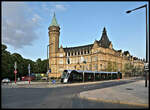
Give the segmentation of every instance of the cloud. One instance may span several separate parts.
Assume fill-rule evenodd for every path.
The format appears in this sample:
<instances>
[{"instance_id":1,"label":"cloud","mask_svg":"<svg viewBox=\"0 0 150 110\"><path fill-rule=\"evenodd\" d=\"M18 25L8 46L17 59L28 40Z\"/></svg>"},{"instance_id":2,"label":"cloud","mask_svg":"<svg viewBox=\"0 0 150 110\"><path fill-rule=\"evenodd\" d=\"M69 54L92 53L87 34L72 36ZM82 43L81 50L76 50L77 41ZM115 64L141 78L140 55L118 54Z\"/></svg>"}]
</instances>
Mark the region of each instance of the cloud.
<instances>
[{"instance_id":1,"label":"cloud","mask_svg":"<svg viewBox=\"0 0 150 110\"><path fill-rule=\"evenodd\" d=\"M59 11L63 12L67 10L67 7L70 5L63 4L53 3L55 2L52 2L48 3L42 3L41 6L44 11L49 12L50 12L50 15L53 16L54 12L61 12Z\"/></svg>"},{"instance_id":2,"label":"cloud","mask_svg":"<svg viewBox=\"0 0 150 110\"><path fill-rule=\"evenodd\" d=\"M29 46L32 45L33 41L36 41L34 40L38 39L38 35L36 34L36 30L39 29L40 25L39 20L40 22L41 18L37 13L34 13L30 11L29 12L30 8L31 7L27 6L24 2L2 2L2 42L12 46L13 47L17 49L22 48L25 46Z\"/></svg>"},{"instance_id":3,"label":"cloud","mask_svg":"<svg viewBox=\"0 0 150 110\"><path fill-rule=\"evenodd\" d=\"M37 22L42 19L41 18L39 15L35 14L34 14L32 18L32 21L35 23L39 23Z\"/></svg>"},{"instance_id":4,"label":"cloud","mask_svg":"<svg viewBox=\"0 0 150 110\"><path fill-rule=\"evenodd\" d=\"M66 9L67 8L63 5L55 5L55 8L58 10L65 11Z\"/></svg>"}]
</instances>

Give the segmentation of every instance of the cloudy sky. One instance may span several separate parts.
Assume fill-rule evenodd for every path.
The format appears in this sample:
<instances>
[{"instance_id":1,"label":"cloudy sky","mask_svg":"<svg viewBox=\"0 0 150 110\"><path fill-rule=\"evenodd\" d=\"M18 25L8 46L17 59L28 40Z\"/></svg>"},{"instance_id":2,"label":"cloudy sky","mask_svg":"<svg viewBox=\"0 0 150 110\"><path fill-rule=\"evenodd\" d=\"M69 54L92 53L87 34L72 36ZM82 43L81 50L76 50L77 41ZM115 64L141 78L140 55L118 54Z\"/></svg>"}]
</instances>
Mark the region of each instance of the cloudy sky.
<instances>
[{"instance_id":1,"label":"cloudy sky","mask_svg":"<svg viewBox=\"0 0 150 110\"><path fill-rule=\"evenodd\" d=\"M49 42L48 33L48 28L51 22L54 13L55 11L57 21L61 28L60 33L60 40L59 45L62 45L64 47L70 47L90 44L94 42L94 40L99 40L101 37L102 31L105 25L109 39L112 42L114 49L118 50L121 49L124 51L128 50L132 56L136 56L140 58L145 58L145 9L143 8L129 14L124 13L128 10L138 7L149 2L2 2L2 43L7 45L8 49L6 49L12 53L17 53L21 54L25 58L30 59L34 61L41 57L42 60L47 58L47 46Z\"/></svg>"}]
</instances>

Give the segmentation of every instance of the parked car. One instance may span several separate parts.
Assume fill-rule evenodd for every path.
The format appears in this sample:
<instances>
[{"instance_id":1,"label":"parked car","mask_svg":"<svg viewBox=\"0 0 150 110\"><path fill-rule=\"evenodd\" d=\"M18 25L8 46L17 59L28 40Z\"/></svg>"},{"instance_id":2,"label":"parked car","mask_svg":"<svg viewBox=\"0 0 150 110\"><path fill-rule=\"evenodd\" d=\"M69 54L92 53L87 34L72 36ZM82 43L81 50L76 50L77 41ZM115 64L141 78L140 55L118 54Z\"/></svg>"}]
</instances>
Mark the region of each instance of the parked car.
<instances>
[{"instance_id":1,"label":"parked car","mask_svg":"<svg viewBox=\"0 0 150 110\"><path fill-rule=\"evenodd\" d=\"M22 81L28 81L30 78L31 81L36 79L34 78L36 77L30 76L31 77L27 76L23 76L25 77L22 77Z\"/></svg>"},{"instance_id":2,"label":"parked car","mask_svg":"<svg viewBox=\"0 0 150 110\"><path fill-rule=\"evenodd\" d=\"M47 80L47 77L43 77L40 79L44 80Z\"/></svg>"},{"instance_id":3,"label":"parked car","mask_svg":"<svg viewBox=\"0 0 150 110\"><path fill-rule=\"evenodd\" d=\"M8 78L4 78L2 81L2 83L10 83L10 79Z\"/></svg>"}]
</instances>

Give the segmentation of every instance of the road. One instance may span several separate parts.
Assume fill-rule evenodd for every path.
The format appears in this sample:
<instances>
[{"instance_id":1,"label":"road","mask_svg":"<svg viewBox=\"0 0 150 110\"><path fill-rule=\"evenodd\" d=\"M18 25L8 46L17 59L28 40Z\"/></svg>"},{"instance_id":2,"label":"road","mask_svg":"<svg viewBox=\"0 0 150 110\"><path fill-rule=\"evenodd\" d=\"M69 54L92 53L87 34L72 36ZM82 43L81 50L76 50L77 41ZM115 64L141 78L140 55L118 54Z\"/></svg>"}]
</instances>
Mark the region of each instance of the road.
<instances>
[{"instance_id":1,"label":"road","mask_svg":"<svg viewBox=\"0 0 150 110\"><path fill-rule=\"evenodd\" d=\"M109 81L111 82L106 82L99 84L86 85L82 85L66 87L48 88L2 88L2 108L136 108L136 106L125 105L121 104L116 104L100 102L85 100L86 99L81 99L78 97L77 96L80 92L90 90L108 87L114 86L122 84L134 82L135 80L122 80L115 82Z\"/></svg>"}]
</instances>

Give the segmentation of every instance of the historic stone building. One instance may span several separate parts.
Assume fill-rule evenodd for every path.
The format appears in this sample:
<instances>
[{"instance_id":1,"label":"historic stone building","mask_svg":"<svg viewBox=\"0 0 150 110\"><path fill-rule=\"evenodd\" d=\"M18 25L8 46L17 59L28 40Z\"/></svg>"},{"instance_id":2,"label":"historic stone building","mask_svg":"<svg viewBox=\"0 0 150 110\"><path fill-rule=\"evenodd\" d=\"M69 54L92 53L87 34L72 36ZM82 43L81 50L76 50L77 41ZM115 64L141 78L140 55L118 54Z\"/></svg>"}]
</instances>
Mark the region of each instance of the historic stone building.
<instances>
[{"instance_id":1,"label":"historic stone building","mask_svg":"<svg viewBox=\"0 0 150 110\"><path fill-rule=\"evenodd\" d=\"M49 67L51 70L51 74L50 72L49 77L60 77L63 71L63 70L68 69L84 70L99 71L119 71L123 72L124 68L124 65L127 63L133 64L133 65L142 67L142 69L144 65L143 61L135 57L131 56L129 52L127 51L122 52L122 50L114 50L112 42L108 39L106 28L104 27L101 37L99 41L96 40L91 44L80 46L75 47L63 48L62 45L59 47L59 42L60 28L58 24L54 13L51 24L48 29L49 31Z\"/></svg>"}]
</instances>

